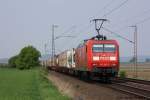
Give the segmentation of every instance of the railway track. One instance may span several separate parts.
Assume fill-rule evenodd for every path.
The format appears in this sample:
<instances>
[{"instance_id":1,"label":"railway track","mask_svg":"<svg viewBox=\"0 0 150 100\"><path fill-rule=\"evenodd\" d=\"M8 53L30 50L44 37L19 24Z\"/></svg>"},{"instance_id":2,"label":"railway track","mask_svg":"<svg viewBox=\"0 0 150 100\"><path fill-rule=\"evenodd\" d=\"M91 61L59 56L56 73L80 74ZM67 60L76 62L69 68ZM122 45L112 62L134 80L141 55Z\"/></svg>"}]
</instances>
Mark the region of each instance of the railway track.
<instances>
[{"instance_id":1,"label":"railway track","mask_svg":"<svg viewBox=\"0 0 150 100\"><path fill-rule=\"evenodd\" d=\"M150 85L150 81L137 79L129 78L122 78L118 77L117 80L121 82L132 82L141 84Z\"/></svg>"},{"instance_id":2,"label":"railway track","mask_svg":"<svg viewBox=\"0 0 150 100\"><path fill-rule=\"evenodd\" d=\"M113 89L119 91L135 96L139 99L150 100L150 81L141 80L126 78L121 79L123 78L117 78L117 79L112 81L112 84L107 86L108 87Z\"/></svg>"},{"instance_id":3,"label":"railway track","mask_svg":"<svg viewBox=\"0 0 150 100\"><path fill-rule=\"evenodd\" d=\"M114 80L112 80L112 84L101 84L101 83L96 81L92 81L92 84L94 84L102 86L113 89L113 90L120 91L126 94L128 94L132 96L132 98L143 100L150 100L150 81L142 80L133 79L129 78L118 78ZM68 75L72 77L74 76L70 75Z\"/></svg>"}]
</instances>

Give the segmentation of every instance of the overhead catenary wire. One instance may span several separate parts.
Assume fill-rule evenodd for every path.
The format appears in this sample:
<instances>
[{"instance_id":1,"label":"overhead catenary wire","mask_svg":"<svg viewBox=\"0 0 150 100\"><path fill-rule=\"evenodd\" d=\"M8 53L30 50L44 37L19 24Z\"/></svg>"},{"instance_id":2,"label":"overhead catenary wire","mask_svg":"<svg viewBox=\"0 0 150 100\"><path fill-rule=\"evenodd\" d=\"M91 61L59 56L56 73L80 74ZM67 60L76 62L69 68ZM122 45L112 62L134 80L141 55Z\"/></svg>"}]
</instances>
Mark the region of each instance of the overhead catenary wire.
<instances>
[{"instance_id":1,"label":"overhead catenary wire","mask_svg":"<svg viewBox=\"0 0 150 100\"><path fill-rule=\"evenodd\" d=\"M90 20L91 20L95 17L100 13L102 12L100 11L102 11L111 5L115 0L112 0L106 4L102 9L101 8L99 12L98 10L98 12L95 16L91 17L90 16ZM78 32L80 33L89 28L90 28L91 24L87 25L81 30ZM78 35L80 35L79 33ZM80 24L80 26L81 26L81 25Z\"/></svg>"},{"instance_id":2,"label":"overhead catenary wire","mask_svg":"<svg viewBox=\"0 0 150 100\"><path fill-rule=\"evenodd\" d=\"M101 13L102 13L102 11L111 5L115 0L112 0L106 4L102 9L100 9L96 15L90 18L90 19L95 17Z\"/></svg>"},{"instance_id":3,"label":"overhead catenary wire","mask_svg":"<svg viewBox=\"0 0 150 100\"><path fill-rule=\"evenodd\" d=\"M134 25L138 25L144 23L145 23L145 22L150 20L150 17L148 17L140 21L133 23L131 24ZM129 25L125 25L127 26L124 26L118 29L117 31L123 30L127 28L128 26L129 28Z\"/></svg>"},{"instance_id":4,"label":"overhead catenary wire","mask_svg":"<svg viewBox=\"0 0 150 100\"><path fill-rule=\"evenodd\" d=\"M58 37L60 37L69 32L76 28L75 24L74 26L72 26L68 29L60 34Z\"/></svg>"},{"instance_id":5,"label":"overhead catenary wire","mask_svg":"<svg viewBox=\"0 0 150 100\"><path fill-rule=\"evenodd\" d=\"M130 0L126 0L111 10L107 13L104 14L103 17L109 15L114 12L114 11L119 9L120 8ZM105 8L113 2L115 0L111 0L108 4L105 5L103 9ZM91 25L87 25L89 26L85 27L85 29L90 28ZM121 37L121 35L119 35L117 36ZM126 39L127 40L131 42L130 40ZM125 39L126 38L122 37L123 38ZM83 30L82 29L82 31L83 31ZM81 34L81 31L80 32ZM79 35L79 34L78 33L78 35Z\"/></svg>"},{"instance_id":6,"label":"overhead catenary wire","mask_svg":"<svg viewBox=\"0 0 150 100\"><path fill-rule=\"evenodd\" d=\"M149 13L150 11L150 9L146 10L142 12L141 12L138 14L130 17L130 18L122 20L121 22L126 22L134 19L142 16L145 14ZM117 24L112 25L114 26L119 26L120 24L121 23Z\"/></svg>"},{"instance_id":7,"label":"overhead catenary wire","mask_svg":"<svg viewBox=\"0 0 150 100\"><path fill-rule=\"evenodd\" d=\"M77 42L78 41L80 41L80 38L78 38L80 34L81 36L81 33L85 31L86 28L86 30L90 28L93 24L90 24L85 27L84 28L84 29L78 31L80 31L79 34L76 35ZM69 42L68 45L66 45L62 47L65 48L66 46L70 47L71 46L73 42ZM74 43L75 43L75 42L74 41Z\"/></svg>"},{"instance_id":8,"label":"overhead catenary wire","mask_svg":"<svg viewBox=\"0 0 150 100\"><path fill-rule=\"evenodd\" d=\"M77 27L74 25L72 26L65 31L60 34L60 35L55 37L54 39L56 39L62 37L63 37L64 34L65 34L71 31ZM50 44L48 41L46 44L48 48L48 44L49 46ZM75 37L73 36L64 36L65 37ZM51 50L46 50L49 51Z\"/></svg>"},{"instance_id":9,"label":"overhead catenary wire","mask_svg":"<svg viewBox=\"0 0 150 100\"><path fill-rule=\"evenodd\" d=\"M128 19L121 21L122 23L125 22L132 20L139 17L143 16L143 14L150 12L150 9L147 10L143 11L145 12L141 12L137 15L133 16ZM148 20L150 20L150 17L146 18L144 20L134 23L134 25L140 24L146 22ZM128 25L126 25L118 29L116 30L118 31L123 30L128 27L130 26ZM120 25L120 23L118 24L114 24L112 25L116 27ZM132 24L133 24L133 23L132 22Z\"/></svg>"},{"instance_id":10,"label":"overhead catenary wire","mask_svg":"<svg viewBox=\"0 0 150 100\"><path fill-rule=\"evenodd\" d=\"M150 17L148 17L140 21L135 23L135 25L141 24L149 20L150 20Z\"/></svg>"},{"instance_id":11,"label":"overhead catenary wire","mask_svg":"<svg viewBox=\"0 0 150 100\"><path fill-rule=\"evenodd\" d=\"M102 17L109 15L120 8L128 2L130 0L126 0L120 4L108 12L103 15Z\"/></svg>"},{"instance_id":12,"label":"overhead catenary wire","mask_svg":"<svg viewBox=\"0 0 150 100\"><path fill-rule=\"evenodd\" d=\"M116 36L125 40L131 43L135 43L134 42L123 36L118 34L117 32L112 31L109 29L102 27L104 30L110 32L110 33L115 35ZM106 16L112 14L112 13L120 8L130 0L126 0L119 5L108 12L109 13L104 14L104 16ZM88 29L89 27L90 29L91 24L86 26L85 25L84 29L79 30L79 32L80 34L76 34L78 37L79 35L83 33L82 32ZM149 20L150 20L150 17L144 19L143 20L136 23L137 24L141 24ZM69 32L66 32L62 33L62 35L66 33L67 33ZM111 0L111 2L113 1L115 0ZM107 4L110 5L110 3ZM103 7L106 8L106 6ZM71 43L70 41L69 43ZM66 44L65 46L67 46ZM127 25L127 27L128 27L128 26Z\"/></svg>"},{"instance_id":13,"label":"overhead catenary wire","mask_svg":"<svg viewBox=\"0 0 150 100\"><path fill-rule=\"evenodd\" d=\"M81 33L88 29L93 25L91 24L86 25L83 29L80 29L78 33L80 33L73 36L63 36L66 37L74 37L71 39L76 38L80 35L81 35ZM72 29L76 28L76 26L73 26L66 31L62 33L60 33L62 34L56 37L57 38L58 38L62 36L66 33L70 32ZM63 46L62 49L63 51L63 47L64 48L68 45L61 45ZM65 41L68 42L68 43L70 46L72 42ZM60 50L59 51L60 53Z\"/></svg>"},{"instance_id":14,"label":"overhead catenary wire","mask_svg":"<svg viewBox=\"0 0 150 100\"><path fill-rule=\"evenodd\" d=\"M68 30L64 32L59 35L60 36L55 37L55 40L59 39L63 37L71 38L75 38L77 36L67 35L63 35L71 31L75 28L77 27L75 25L73 26L68 29L66 29ZM60 50L56 49L57 50L60 52ZM63 45L62 45L63 47L65 46ZM68 42L68 41L67 40L67 42Z\"/></svg>"},{"instance_id":15,"label":"overhead catenary wire","mask_svg":"<svg viewBox=\"0 0 150 100\"><path fill-rule=\"evenodd\" d=\"M120 4L111 10L107 13L104 14L103 17L109 15L120 8L128 2L130 0L126 0L124 1ZM90 28L91 24L89 25L88 25L85 27L83 27L85 28L79 31L80 34L77 34L76 37L80 35L82 31L83 33L84 30L88 30L86 29ZM118 34L116 34L117 36L126 40L130 42L133 42L128 39ZM110 5L110 3L111 5L114 0L111 0L110 2L106 4L103 8L104 9ZM107 29L107 31L108 31L108 30ZM110 31L110 30L109 29L109 31ZM112 33L112 32L111 31L111 33ZM113 31L113 33L114 33L114 32Z\"/></svg>"},{"instance_id":16,"label":"overhead catenary wire","mask_svg":"<svg viewBox=\"0 0 150 100\"><path fill-rule=\"evenodd\" d=\"M110 14L116 10L120 8L126 3L130 0L126 0L120 4L107 13L102 16L103 17ZM108 6L109 8L110 3L111 5L113 1L114 1L116 0L112 0L109 2L99 11L98 12L102 11L102 10L107 8ZM78 32L80 33L86 29L89 28L90 28L91 25L88 25L84 27L84 29L83 29ZM97 13L97 15L98 15L98 14ZM95 16L96 18L96 15ZM79 35L79 34L78 33L78 35Z\"/></svg>"},{"instance_id":17,"label":"overhead catenary wire","mask_svg":"<svg viewBox=\"0 0 150 100\"><path fill-rule=\"evenodd\" d=\"M74 37L76 36L67 35L63 35L71 31L76 28L75 24L74 26L72 26L68 29L62 33L58 36L55 37L55 39L58 39L62 37Z\"/></svg>"},{"instance_id":18,"label":"overhead catenary wire","mask_svg":"<svg viewBox=\"0 0 150 100\"><path fill-rule=\"evenodd\" d=\"M107 13L106 13L101 17L103 17L112 13L116 10L118 10L120 8L130 0L126 0L111 10ZM112 0L102 8L102 10L109 6L114 0ZM90 28L91 25L89 25L84 29ZM83 31L83 30L82 29L82 31ZM81 32L81 31L80 30L80 32Z\"/></svg>"},{"instance_id":19,"label":"overhead catenary wire","mask_svg":"<svg viewBox=\"0 0 150 100\"><path fill-rule=\"evenodd\" d=\"M104 27L102 27L105 31L110 32L110 33L115 35L116 36L125 40L131 43L135 43L134 42L125 37L120 35L116 32L110 30Z\"/></svg>"},{"instance_id":20,"label":"overhead catenary wire","mask_svg":"<svg viewBox=\"0 0 150 100\"><path fill-rule=\"evenodd\" d=\"M85 29L87 30L87 29L89 29L90 27L94 25L90 23L90 24L88 24L87 26L84 27L84 29L79 30L79 34L76 35L76 37L74 39L76 38L77 40L76 41L80 41L80 38L78 38L80 34L81 35L81 33L85 31ZM68 44L63 46L63 48L66 48L66 46L70 47L72 45L72 43L76 43L76 42L68 42ZM74 41L75 41L75 40Z\"/></svg>"},{"instance_id":21,"label":"overhead catenary wire","mask_svg":"<svg viewBox=\"0 0 150 100\"><path fill-rule=\"evenodd\" d=\"M80 33L75 35L76 39L79 35L83 34L81 33L88 29L93 25L91 24L86 25L83 29L81 29L76 33Z\"/></svg>"}]
</instances>

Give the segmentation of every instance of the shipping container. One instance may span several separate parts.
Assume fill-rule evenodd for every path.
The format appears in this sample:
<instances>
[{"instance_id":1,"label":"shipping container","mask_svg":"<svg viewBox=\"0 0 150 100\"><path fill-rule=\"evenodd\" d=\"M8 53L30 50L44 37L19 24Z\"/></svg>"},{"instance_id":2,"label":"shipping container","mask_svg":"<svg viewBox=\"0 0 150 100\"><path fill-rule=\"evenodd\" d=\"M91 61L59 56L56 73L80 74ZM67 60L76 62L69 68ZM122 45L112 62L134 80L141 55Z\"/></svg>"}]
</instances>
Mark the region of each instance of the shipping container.
<instances>
[{"instance_id":1,"label":"shipping container","mask_svg":"<svg viewBox=\"0 0 150 100\"><path fill-rule=\"evenodd\" d=\"M58 63L59 67L75 68L73 67L75 67L74 56L74 49L70 49L72 50L67 50L58 55Z\"/></svg>"}]
</instances>

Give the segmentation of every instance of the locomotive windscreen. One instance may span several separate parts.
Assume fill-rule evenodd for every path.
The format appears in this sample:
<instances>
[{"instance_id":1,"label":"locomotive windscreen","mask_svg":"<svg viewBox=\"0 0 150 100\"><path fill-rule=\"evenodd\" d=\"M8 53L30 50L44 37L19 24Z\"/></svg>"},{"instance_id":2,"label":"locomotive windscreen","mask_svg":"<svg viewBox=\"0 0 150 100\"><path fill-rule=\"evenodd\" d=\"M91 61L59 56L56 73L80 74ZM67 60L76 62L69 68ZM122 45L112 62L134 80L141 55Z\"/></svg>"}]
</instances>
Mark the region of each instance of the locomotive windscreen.
<instances>
[{"instance_id":1,"label":"locomotive windscreen","mask_svg":"<svg viewBox=\"0 0 150 100\"><path fill-rule=\"evenodd\" d=\"M93 47L93 52L103 52L103 44L94 44Z\"/></svg>"},{"instance_id":2,"label":"locomotive windscreen","mask_svg":"<svg viewBox=\"0 0 150 100\"><path fill-rule=\"evenodd\" d=\"M117 47L113 44L94 44L92 49L94 53L95 52L115 52L116 48Z\"/></svg>"}]
</instances>

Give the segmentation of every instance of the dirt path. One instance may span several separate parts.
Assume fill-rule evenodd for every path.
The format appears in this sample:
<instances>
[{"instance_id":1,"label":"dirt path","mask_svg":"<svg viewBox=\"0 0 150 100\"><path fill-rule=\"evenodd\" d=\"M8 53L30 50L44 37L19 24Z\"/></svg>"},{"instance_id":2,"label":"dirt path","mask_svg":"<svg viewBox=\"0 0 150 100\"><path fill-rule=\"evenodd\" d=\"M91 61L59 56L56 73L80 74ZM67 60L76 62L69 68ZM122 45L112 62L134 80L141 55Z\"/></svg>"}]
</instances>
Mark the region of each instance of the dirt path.
<instances>
[{"instance_id":1,"label":"dirt path","mask_svg":"<svg viewBox=\"0 0 150 100\"><path fill-rule=\"evenodd\" d=\"M66 75L59 73L58 73L51 71L48 76L48 79L52 81L58 88L60 92L63 92L61 93L69 96L74 100L127 100L131 99L133 100L132 98L126 95L121 93L105 87L98 85L96 85L92 83L88 83Z\"/></svg>"}]
</instances>

